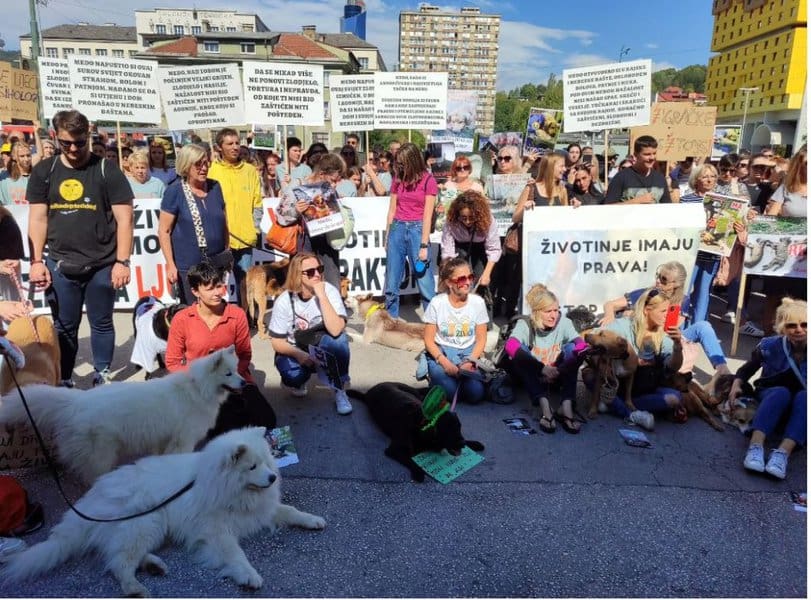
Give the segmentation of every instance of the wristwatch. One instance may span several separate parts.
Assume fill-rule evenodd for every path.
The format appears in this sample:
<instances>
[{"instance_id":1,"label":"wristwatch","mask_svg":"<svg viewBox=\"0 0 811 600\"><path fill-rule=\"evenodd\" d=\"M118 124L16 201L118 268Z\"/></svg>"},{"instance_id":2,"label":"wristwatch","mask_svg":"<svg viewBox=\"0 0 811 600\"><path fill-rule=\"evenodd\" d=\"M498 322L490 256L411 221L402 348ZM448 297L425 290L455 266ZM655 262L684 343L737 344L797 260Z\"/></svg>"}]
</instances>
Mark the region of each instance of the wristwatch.
<instances>
[{"instance_id":1,"label":"wristwatch","mask_svg":"<svg viewBox=\"0 0 811 600\"><path fill-rule=\"evenodd\" d=\"M124 266L128 268L130 268L131 263L130 259L121 260L116 258L115 262Z\"/></svg>"},{"instance_id":2,"label":"wristwatch","mask_svg":"<svg viewBox=\"0 0 811 600\"><path fill-rule=\"evenodd\" d=\"M421 243L420 245L420 249L427 249L429 247L427 243Z\"/></svg>"}]
</instances>

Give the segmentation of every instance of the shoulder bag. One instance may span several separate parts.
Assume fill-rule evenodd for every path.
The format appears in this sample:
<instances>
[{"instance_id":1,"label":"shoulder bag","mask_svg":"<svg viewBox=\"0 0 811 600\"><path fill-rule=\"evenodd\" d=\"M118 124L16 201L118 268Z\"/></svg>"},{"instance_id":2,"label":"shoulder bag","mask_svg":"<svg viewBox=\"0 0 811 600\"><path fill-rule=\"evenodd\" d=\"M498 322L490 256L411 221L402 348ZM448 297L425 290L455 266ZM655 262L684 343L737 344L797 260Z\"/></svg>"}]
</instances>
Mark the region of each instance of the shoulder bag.
<instances>
[{"instance_id":1,"label":"shoulder bag","mask_svg":"<svg viewBox=\"0 0 811 600\"><path fill-rule=\"evenodd\" d=\"M202 262L208 263L219 269L230 271L233 266L233 253L228 249L211 257L207 253L207 244L205 234L200 215L197 205L193 197L190 187L186 181L182 181L181 184L188 207L191 214L195 232L202 255Z\"/></svg>"},{"instance_id":2,"label":"shoulder bag","mask_svg":"<svg viewBox=\"0 0 811 600\"><path fill-rule=\"evenodd\" d=\"M290 255L296 254L298 247L298 242L302 229L299 221L287 226L282 226L278 222L275 210L271 208L269 214L271 225L266 235L266 241L269 246L278 251Z\"/></svg>"},{"instance_id":3,"label":"shoulder bag","mask_svg":"<svg viewBox=\"0 0 811 600\"><path fill-rule=\"evenodd\" d=\"M318 346L323 336L328 334L323 320L311 328L300 330L294 330L293 335L296 347L306 352L308 351L310 345ZM294 302L294 295L292 291L288 291L294 323L297 315L295 311Z\"/></svg>"}]
</instances>

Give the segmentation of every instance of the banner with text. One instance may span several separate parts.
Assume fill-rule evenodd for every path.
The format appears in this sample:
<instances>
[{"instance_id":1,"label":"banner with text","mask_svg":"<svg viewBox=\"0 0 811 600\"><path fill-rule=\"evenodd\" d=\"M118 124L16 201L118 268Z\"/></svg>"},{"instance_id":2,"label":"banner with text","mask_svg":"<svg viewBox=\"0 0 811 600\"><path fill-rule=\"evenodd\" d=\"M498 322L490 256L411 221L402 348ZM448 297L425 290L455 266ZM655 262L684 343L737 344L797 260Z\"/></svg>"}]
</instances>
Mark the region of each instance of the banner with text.
<instances>
[{"instance_id":1,"label":"banner with text","mask_svg":"<svg viewBox=\"0 0 811 600\"><path fill-rule=\"evenodd\" d=\"M160 91L164 112L170 130L179 130L201 128L216 128L246 124L238 63L233 63L195 66L160 67Z\"/></svg>"},{"instance_id":2,"label":"banner with text","mask_svg":"<svg viewBox=\"0 0 811 600\"><path fill-rule=\"evenodd\" d=\"M375 91L373 74L363 75L337 75L331 74L329 78L331 119L332 130L338 132L370 131L374 129L374 101Z\"/></svg>"},{"instance_id":3,"label":"banner with text","mask_svg":"<svg viewBox=\"0 0 811 600\"><path fill-rule=\"evenodd\" d=\"M653 136L658 141L657 160L672 161L679 161L689 157L711 156L717 107L713 106L698 106L690 102L655 102L651 108L651 120L649 125L631 128L630 147L633 147L634 140L643 135Z\"/></svg>"},{"instance_id":4,"label":"banner with text","mask_svg":"<svg viewBox=\"0 0 811 600\"><path fill-rule=\"evenodd\" d=\"M76 55L69 55L69 67L73 106L91 120L122 121L133 123L160 124L161 116L157 62L142 60L128 60Z\"/></svg>"},{"instance_id":5,"label":"banner with text","mask_svg":"<svg viewBox=\"0 0 811 600\"><path fill-rule=\"evenodd\" d=\"M0 121L11 121L12 119L31 120L37 120L37 104L39 96L36 72L14 68L7 62L0 62Z\"/></svg>"},{"instance_id":6,"label":"banner with text","mask_svg":"<svg viewBox=\"0 0 811 600\"><path fill-rule=\"evenodd\" d=\"M42 109L44 118L49 121L57 112L63 110L70 110L72 106L70 73L67 59L42 58L38 59Z\"/></svg>"},{"instance_id":7,"label":"banner with text","mask_svg":"<svg viewBox=\"0 0 811 600\"><path fill-rule=\"evenodd\" d=\"M564 69L563 75L564 117L564 131L568 133L646 125L650 122L651 75L652 62L649 58L635 61L615 63L572 69Z\"/></svg>"},{"instance_id":8,"label":"banner with text","mask_svg":"<svg viewBox=\"0 0 811 600\"><path fill-rule=\"evenodd\" d=\"M243 61L243 84L246 121L252 123L310 126L322 126L324 120L323 66L294 63Z\"/></svg>"},{"instance_id":9,"label":"banner with text","mask_svg":"<svg viewBox=\"0 0 811 600\"><path fill-rule=\"evenodd\" d=\"M448 74L444 72L440 73L428 72L375 72L374 77L375 88L374 107L374 129L440 129L445 128L448 90Z\"/></svg>"},{"instance_id":10,"label":"banner with text","mask_svg":"<svg viewBox=\"0 0 811 600\"><path fill-rule=\"evenodd\" d=\"M772 216L758 216L749 224L747 244L744 259L744 272L749 275L778 276L796 278L807 278L807 243L808 239L807 220L803 218L796 218Z\"/></svg>"},{"instance_id":11,"label":"banner with text","mask_svg":"<svg viewBox=\"0 0 811 600\"><path fill-rule=\"evenodd\" d=\"M705 214L699 203L628 206L581 206L575 211L570 207L549 207L524 213L523 228L523 298L534 283L543 283L558 296L562 308L570 309L582 305L600 313L605 302L619 297L631 290L654 285L657 266L668 261L676 260L682 263L688 273L692 273L699 244L699 233L705 227Z\"/></svg>"}]
</instances>

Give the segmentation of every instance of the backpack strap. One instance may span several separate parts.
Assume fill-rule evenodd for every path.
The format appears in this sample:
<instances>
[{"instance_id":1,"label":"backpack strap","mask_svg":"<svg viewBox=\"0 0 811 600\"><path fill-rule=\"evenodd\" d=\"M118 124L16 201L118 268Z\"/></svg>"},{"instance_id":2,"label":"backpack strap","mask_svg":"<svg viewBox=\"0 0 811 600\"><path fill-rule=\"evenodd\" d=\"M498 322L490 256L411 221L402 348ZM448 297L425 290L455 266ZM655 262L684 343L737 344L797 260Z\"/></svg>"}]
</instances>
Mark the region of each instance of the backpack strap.
<instances>
[{"instance_id":1,"label":"backpack strap","mask_svg":"<svg viewBox=\"0 0 811 600\"><path fill-rule=\"evenodd\" d=\"M782 343L782 347L785 355L792 370L804 389L807 389L806 384L806 379L802 375L790 351L787 338L783 336Z\"/></svg>"}]
</instances>

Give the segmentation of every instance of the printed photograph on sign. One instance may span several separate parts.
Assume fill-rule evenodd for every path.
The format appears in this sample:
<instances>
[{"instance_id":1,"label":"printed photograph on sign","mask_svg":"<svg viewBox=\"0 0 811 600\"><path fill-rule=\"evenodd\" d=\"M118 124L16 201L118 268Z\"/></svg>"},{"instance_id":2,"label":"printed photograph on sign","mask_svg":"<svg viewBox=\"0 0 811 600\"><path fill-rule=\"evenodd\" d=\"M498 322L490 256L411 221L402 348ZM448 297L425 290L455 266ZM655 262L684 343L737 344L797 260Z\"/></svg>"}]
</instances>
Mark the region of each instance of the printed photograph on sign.
<instances>
[{"instance_id":1,"label":"printed photograph on sign","mask_svg":"<svg viewBox=\"0 0 811 600\"><path fill-rule=\"evenodd\" d=\"M156 145L161 146L164 150L166 158L166 162L167 168L174 168L175 162L175 148L173 135L169 134L170 135L159 135L147 136L149 146Z\"/></svg>"},{"instance_id":2,"label":"printed photograph on sign","mask_svg":"<svg viewBox=\"0 0 811 600\"><path fill-rule=\"evenodd\" d=\"M478 142L478 152L488 150L497 153L499 149L511 145L523 149L523 134L520 132L497 132L487 136L480 136Z\"/></svg>"},{"instance_id":3,"label":"printed photograph on sign","mask_svg":"<svg viewBox=\"0 0 811 600\"><path fill-rule=\"evenodd\" d=\"M741 130L741 125L717 125L714 129L712 152L712 158L715 159L730 153L736 152L740 142Z\"/></svg>"},{"instance_id":4,"label":"printed photograph on sign","mask_svg":"<svg viewBox=\"0 0 811 600\"><path fill-rule=\"evenodd\" d=\"M735 223L744 224L746 220L749 205L747 201L734 197L730 197L712 193L708 193L704 197L703 203L707 221L707 226L700 236L700 244L699 249L708 253L728 257L731 253L738 235L734 228Z\"/></svg>"},{"instance_id":5,"label":"printed photograph on sign","mask_svg":"<svg viewBox=\"0 0 811 600\"><path fill-rule=\"evenodd\" d=\"M744 271L750 275L779 276L797 278L807 278L807 220L803 218L768 216L758 216L749 225L748 236L744 258Z\"/></svg>"},{"instance_id":6,"label":"printed photograph on sign","mask_svg":"<svg viewBox=\"0 0 811 600\"><path fill-rule=\"evenodd\" d=\"M527 127L525 135L524 153L534 150L548 151L553 150L559 134L562 129L563 119L563 111L559 110L538 108L531 108L527 123Z\"/></svg>"},{"instance_id":7,"label":"printed photograph on sign","mask_svg":"<svg viewBox=\"0 0 811 600\"><path fill-rule=\"evenodd\" d=\"M253 136L250 147L254 149L275 150L276 148L276 126L270 125L262 125L252 124L252 130Z\"/></svg>"},{"instance_id":8,"label":"printed photograph on sign","mask_svg":"<svg viewBox=\"0 0 811 600\"><path fill-rule=\"evenodd\" d=\"M505 235L507 230L512 223L512 216L518 203L518 199L531 178L527 172L518 174L496 174L489 177L488 184L491 212L499 228L499 235Z\"/></svg>"},{"instance_id":9,"label":"printed photograph on sign","mask_svg":"<svg viewBox=\"0 0 811 600\"><path fill-rule=\"evenodd\" d=\"M297 202L306 202L309 206L301 213L304 220L310 236L320 235L343 227L343 218L341 214L337 194L333 188L319 183L310 185L306 184L295 186L292 190Z\"/></svg>"}]
</instances>

